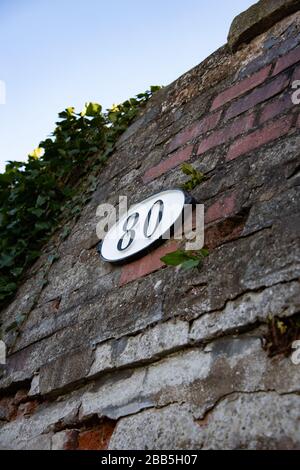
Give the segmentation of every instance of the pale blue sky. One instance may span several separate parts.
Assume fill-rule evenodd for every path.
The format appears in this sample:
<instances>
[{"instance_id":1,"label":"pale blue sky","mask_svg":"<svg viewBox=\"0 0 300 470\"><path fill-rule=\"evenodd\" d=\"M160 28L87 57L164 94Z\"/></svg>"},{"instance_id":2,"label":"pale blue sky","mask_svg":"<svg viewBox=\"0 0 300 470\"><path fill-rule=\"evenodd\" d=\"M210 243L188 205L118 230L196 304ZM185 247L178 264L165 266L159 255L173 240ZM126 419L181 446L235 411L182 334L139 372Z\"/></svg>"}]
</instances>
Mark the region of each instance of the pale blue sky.
<instances>
[{"instance_id":1,"label":"pale blue sky","mask_svg":"<svg viewBox=\"0 0 300 470\"><path fill-rule=\"evenodd\" d=\"M6 105L0 104L0 171L3 171L5 160L25 160L29 152L52 131L59 111L69 106L74 106L80 111L85 101L97 101L106 108L145 90L151 85L166 85L200 62L225 42L231 21L239 13L253 4L255 0L150 0L116 0L108 2L101 0L0 0L0 79L6 82Z\"/></svg>"}]
</instances>

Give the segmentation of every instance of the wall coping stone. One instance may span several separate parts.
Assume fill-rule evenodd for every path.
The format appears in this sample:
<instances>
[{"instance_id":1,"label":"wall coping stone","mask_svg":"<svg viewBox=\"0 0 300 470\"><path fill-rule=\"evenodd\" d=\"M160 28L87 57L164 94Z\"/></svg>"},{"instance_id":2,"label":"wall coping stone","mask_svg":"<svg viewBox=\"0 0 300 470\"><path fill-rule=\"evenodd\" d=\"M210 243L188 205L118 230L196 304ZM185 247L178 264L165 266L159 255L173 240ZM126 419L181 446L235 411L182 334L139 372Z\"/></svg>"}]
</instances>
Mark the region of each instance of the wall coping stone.
<instances>
[{"instance_id":1,"label":"wall coping stone","mask_svg":"<svg viewBox=\"0 0 300 470\"><path fill-rule=\"evenodd\" d=\"M257 36L263 33L279 21L300 9L300 0L260 0L245 11L238 15L232 22L228 36L228 44L232 52L235 51L244 43L248 43Z\"/></svg>"}]
</instances>

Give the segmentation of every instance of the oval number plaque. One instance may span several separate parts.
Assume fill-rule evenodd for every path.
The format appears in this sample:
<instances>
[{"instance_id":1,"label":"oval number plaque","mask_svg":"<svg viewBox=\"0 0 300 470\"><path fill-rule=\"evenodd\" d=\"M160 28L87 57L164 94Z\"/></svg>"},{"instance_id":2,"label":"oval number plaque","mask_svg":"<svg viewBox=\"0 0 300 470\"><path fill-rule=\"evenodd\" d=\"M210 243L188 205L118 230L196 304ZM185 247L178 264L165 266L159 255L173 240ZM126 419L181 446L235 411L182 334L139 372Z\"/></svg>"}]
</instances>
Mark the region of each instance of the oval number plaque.
<instances>
[{"instance_id":1,"label":"oval number plaque","mask_svg":"<svg viewBox=\"0 0 300 470\"><path fill-rule=\"evenodd\" d=\"M192 203L192 198L183 191L179 189L173 189L164 191L154 195L139 203L134 205L124 214L120 218L117 223L110 228L99 247L100 254L103 259L112 263L123 262L140 255L153 246L167 234L181 216L185 204Z\"/></svg>"}]
</instances>

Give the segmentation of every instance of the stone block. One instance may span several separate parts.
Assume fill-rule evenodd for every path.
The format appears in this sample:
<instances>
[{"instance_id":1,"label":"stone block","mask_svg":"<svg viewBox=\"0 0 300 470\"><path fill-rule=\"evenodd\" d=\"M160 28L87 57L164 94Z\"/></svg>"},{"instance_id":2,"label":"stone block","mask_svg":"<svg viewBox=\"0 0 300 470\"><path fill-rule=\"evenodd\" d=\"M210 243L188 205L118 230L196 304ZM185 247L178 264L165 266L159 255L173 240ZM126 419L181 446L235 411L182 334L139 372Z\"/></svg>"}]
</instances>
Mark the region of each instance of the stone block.
<instances>
[{"instance_id":1,"label":"stone block","mask_svg":"<svg viewBox=\"0 0 300 470\"><path fill-rule=\"evenodd\" d=\"M241 44L250 42L254 38L267 30L277 22L289 15L299 10L299 0L260 0L249 8L249 9L243 12L234 19L231 25L228 37L228 45L234 52Z\"/></svg>"}]
</instances>

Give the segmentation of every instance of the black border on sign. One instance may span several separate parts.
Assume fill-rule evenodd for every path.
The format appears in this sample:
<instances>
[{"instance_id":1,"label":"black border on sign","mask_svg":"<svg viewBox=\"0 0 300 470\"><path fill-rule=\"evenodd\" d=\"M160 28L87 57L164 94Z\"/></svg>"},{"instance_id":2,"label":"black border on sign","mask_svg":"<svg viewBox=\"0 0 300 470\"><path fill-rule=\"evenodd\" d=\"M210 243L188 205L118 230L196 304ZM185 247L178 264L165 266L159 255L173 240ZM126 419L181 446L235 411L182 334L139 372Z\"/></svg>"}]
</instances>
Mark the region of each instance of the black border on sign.
<instances>
[{"instance_id":1,"label":"black border on sign","mask_svg":"<svg viewBox=\"0 0 300 470\"><path fill-rule=\"evenodd\" d=\"M163 237L163 233L158 239L154 241L149 245L138 252L116 261L112 261L107 259L102 255L101 251L103 240L100 241L97 246L97 251L99 254L100 258L104 261L114 265L121 265L125 264L129 261L133 261L139 259L143 257L154 249L161 245L166 241ZM179 191L184 194L185 198L184 200L184 204L192 204L194 207L197 203L196 199L186 191L181 188L175 187L177 188L171 188L165 189L161 191L153 193L143 200L134 204L135 205L140 204L152 197L160 194L167 191ZM175 221L169 229L171 236L174 234L174 227Z\"/></svg>"}]
</instances>

